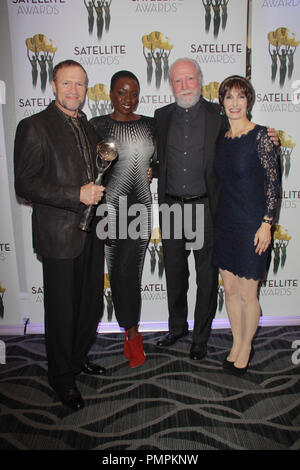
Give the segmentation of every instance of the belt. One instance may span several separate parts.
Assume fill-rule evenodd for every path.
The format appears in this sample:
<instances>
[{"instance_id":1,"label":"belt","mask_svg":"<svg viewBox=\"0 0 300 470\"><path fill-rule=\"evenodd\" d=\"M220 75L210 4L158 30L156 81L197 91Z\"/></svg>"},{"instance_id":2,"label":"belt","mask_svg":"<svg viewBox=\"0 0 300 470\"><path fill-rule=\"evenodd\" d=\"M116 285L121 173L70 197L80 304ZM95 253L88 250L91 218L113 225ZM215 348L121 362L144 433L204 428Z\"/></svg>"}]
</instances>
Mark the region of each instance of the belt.
<instances>
[{"instance_id":1,"label":"belt","mask_svg":"<svg viewBox=\"0 0 300 470\"><path fill-rule=\"evenodd\" d=\"M206 194L195 196L190 196L184 197L180 196L176 196L168 194L165 195L172 199L179 202L189 202L194 200L203 199L207 197L207 193L204 193Z\"/></svg>"}]
</instances>

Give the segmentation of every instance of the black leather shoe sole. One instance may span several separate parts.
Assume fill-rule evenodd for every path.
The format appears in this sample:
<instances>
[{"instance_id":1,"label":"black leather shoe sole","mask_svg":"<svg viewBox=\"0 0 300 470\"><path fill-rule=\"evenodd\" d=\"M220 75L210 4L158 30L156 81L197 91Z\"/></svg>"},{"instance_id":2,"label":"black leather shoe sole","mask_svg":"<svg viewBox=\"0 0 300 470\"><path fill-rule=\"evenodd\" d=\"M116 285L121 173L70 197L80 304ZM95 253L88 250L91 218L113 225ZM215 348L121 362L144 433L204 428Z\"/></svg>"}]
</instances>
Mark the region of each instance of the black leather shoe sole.
<instances>
[{"instance_id":1,"label":"black leather shoe sole","mask_svg":"<svg viewBox=\"0 0 300 470\"><path fill-rule=\"evenodd\" d=\"M84 406L84 402L79 391L78 391L76 387L72 387L72 388L66 390L60 391L56 391L57 394L61 402L66 406L71 409L76 411L82 409Z\"/></svg>"},{"instance_id":2,"label":"black leather shoe sole","mask_svg":"<svg viewBox=\"0 0 300 470\"><path fill-rule=\"evenodd\" d=\"M190 359L195 360L200 360L205 358L207 354L207 345L205 344L200 345L192 344L192 346L190 352Z\"/></svg>"},{"instance_id":3,"label":"black leather shoe sole","mask_svg":"<svg viewBox=\"0 0 300 470\"><path fill-rule=\"evenodd\" d=\"M103 367L99 365L90 363L86 363L81 367L81 371L86 374L90 375L94 375L101 376L106 374L106 369Z\"/></svg>"}]
</instances>

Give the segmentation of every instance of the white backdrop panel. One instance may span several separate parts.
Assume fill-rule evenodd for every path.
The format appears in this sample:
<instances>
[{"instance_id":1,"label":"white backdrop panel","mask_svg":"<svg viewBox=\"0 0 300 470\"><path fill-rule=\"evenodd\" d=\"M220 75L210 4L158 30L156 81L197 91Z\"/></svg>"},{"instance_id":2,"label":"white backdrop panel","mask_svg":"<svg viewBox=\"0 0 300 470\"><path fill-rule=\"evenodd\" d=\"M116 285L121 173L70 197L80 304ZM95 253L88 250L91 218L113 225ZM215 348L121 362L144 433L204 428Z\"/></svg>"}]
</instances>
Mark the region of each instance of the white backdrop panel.
<instances>
[{"instance_id":1,"label":"white backdrop panel","mask_svg":"<svg viewBox=\"0 0 300 470\"><path fill-rule=\"evenodd\" d=\"M198 60L203 72L203 95L210 100L216 100L218 84L227 76L233 74L245 75L246 64L247 16L247 0L212 1L188 0L105 0L102 9L91 8L91 2L82 0L38 1L7 0L8 4L12 47L17 120L21 119L45 108L53 98L50 82L53 63L69 58L79 61L86 68L89 78L89 90L84 109L88 117L108 113L110 109L109 94L110 77L117 71L123 69L131 70L138 76L141 86L139 113L152 116L156 108L172 103L173 99L166 75L169 65L179 57L186 56ZM275 109L277 97L272 102L274 109L265 108L261 97L268 93L291 93L290 79L282 86L270 80L270 61L267 34L284 25L299 39L299 5L292 7L275 6L288 2L272 2L256 0L253 4L251 29L252 43L252 75L257 94L254 117L257 122L270 125L282 130L297 144L296 123L299 107ZM275 273L271 272L263 288L261 297L264 315L297 315L298 291L297 245L299 199L297 179L296 144L293 150L289 175L284 179L284 190L283 207L279 224L291 235L285 260ZM141 322L147 324L167 321L166 286L160 250L158 229L156 181L151 184L154 207L153 235L145 261L142 285L143 304ZM32 250L30 207L24 206L22 210L28 291L28 299L31 323L43 323L43 291L41 265ZM116 325L109 295L109 284L106 278L104 323L113 329ZM191 271L189 296L190 308L189 319L193 317L195 286L193 262L190 258ZM226 316L221 284L217 318ZM295 48L293 77L299 76L299 49ZM291 103L281 101L282 106ZM278 281L284 285L277 287Z\"/></svg>"}]
</instances>

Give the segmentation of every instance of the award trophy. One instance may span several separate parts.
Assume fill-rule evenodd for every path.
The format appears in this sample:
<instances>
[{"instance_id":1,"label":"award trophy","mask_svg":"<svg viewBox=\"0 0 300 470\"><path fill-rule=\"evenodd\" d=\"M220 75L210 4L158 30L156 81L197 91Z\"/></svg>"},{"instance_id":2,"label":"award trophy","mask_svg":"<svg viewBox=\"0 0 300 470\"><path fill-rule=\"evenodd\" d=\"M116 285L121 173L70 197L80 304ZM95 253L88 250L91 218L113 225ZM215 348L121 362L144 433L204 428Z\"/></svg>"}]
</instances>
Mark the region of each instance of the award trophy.
<instances>
[{"instance_id":1,"label":"award trophy","mask_svg":"<svg viewBox=\"0 0 300 470\"><path fill-rule=\"evenodd\" d=\"M103 181L104 175L108 172L111 167L113 162L117 159L118 155L115 143L111 141L101 141L97 146L97 150L96 165L98 170L98 174L94 184L101 186ZM88 232L90 231L90 226L97 209L97 205L90 205L85 208L83 212L79 226L80 230Z\"/></svg>"}]
</instances>

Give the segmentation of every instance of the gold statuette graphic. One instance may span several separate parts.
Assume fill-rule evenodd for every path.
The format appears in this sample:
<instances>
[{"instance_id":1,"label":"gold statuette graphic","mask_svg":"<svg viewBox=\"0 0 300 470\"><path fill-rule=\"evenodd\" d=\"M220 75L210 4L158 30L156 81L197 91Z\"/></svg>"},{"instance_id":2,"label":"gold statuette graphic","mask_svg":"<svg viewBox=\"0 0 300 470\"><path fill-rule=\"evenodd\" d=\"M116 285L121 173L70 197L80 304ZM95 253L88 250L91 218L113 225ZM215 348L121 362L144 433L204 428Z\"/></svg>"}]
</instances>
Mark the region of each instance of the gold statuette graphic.
<instances>
[{"instance_id":1,"label":"gold statuette graphic","mask_svg":"<svg viewBox=\"0 0 300 470\"><path fill-rule=\"evenodd\" d=\"M25 42L27 49L27 56L30 62L32 69L32 84L35 88L37 84L38 72L38 65L40 69L41 90L44 92L46 88L47 80L47 76L50 84L53 76L53 63L54 57L58 47L53 47L53 41L51 40L47 41L47 37L43 34L36 34L32 37L26 38Z\"/></svg>"},{"instance_id":2,"label":"gold statuette graphic","mask_svg":"<svg viewBox=\"0 0 300 470\"><path fill-rule=\"evenodd\" d=\"M117 158L118 154L115 143L112 141L101 141L97 146L97 150L96 165L98 170L98 174L94 184L101 186L103 181L104 175L108 172L111 167L113 163ZM83 231L90 231L90 227L93 219L95 215L97 206L95 205L91 205L86 207L84 211L79 225L79 229Z\"/></svg>"},{"instance_id":3,"label":"gold statuette graphic","mask_svg":"<svg viewBox=\"0 0 300 470\"><path fill-rule=\"evenodd\" d=\"M111 113L111 106L110 97L107 91L106 85L102 84L103 83L99 83L91 87L90 86L87 90L88 105L92 115L92 117L96 117L98 115L105 115Z\"/></svg>"},{"instance_id":4,"label":"gold statuette graphic","mask_svg":"<svg viewBox=\"0 0 300 470\"><path fill-rule=\"evenodd\" d=\"M142 36L143 52L145 59L147 63L147 83L150 84L152 79L153 69L153 61L155 66L155 76L156 88L159 89L161 84L162 74L164 74L164 80L167 81L168 79L169 63L169 58L171 51L173 48L173 44L169 43L169 37L163 38L163 33L156 31L152 31L150 34Z\"/></svg>"},{"instance_id":5,"label":"gold statuette graphic","mask_svg":"<svg viewBox=\"0 0 300 470\"><path fill-rule=\"evenodd\" d=\"M202 89L203 96L208 100L212 102L217 100L218 102L218 94L220 83L215 81L214 82L210 82L208 85L204 85Z\"/></svg>"},{"instance_id":6,"label":"gold statuette graphic","mask_svg":"<svg viewBox=\"0 0 300 470\"><path fill-rule=\"evenodd\" d=\"M218 311L221 311L223 307L224 303L224 288L222 279L219 276L218 283Z\"/></svg>"},{"instance_id":7,"label":"gold statuette graphic","mask_svg":"<svg viewBox=\"0 0 300 470\"><path fill-rule=\"evenodd\" d=\"M275 275L278 271L279 267L284 268L287 256L287 247L292 237L288 234L288 230L283 231L282 226L276 224L275 229L273 236L274 241L273 242L273 251L274 255L273 264L273 271Z\"/></svg>"},{"instance_id":8,"label":"gold statuette graphic","mask_svg":"<svg viewBox=\"0 0 300 470\"><path fill-rule=\"evenodd\" d=\"M104 296L106 300L107 319L109 323L110 322L111 322L113 318L113 314L114 308L112 298L111 288L108 274L106 272L104 275Z\"/></svg>"},{"instance_id":9,"label":"gold statuette graphic","mask_svg":"<svg viewBox=\"0 0 300 470\"><path fill-rule=\"evenodd\" d=\"M4 318L4 308L3 297L6 290L6 289L2 287L1 282L0 285L0 318Z\"/></svg>"},{"instance_id":10,"label":"gold statuette graphic","mask_svg":"<svg viewBox=\"0 0 300 470\"><path fill-rule=\"evenodd\" d=\"M158 268L158 275L160 279L162 278L164 270L163 254L162 247L162 243L161 232L159 227L155 227L152 232L150 241L149 242L148 251L150 255L150 268L152 276L155 272L156 266L156 262L157 260Z\"/></svg>"},{"instance_id":11,"label":"gold statuette graphic","mask_svg":"<svg viewBox=\"0 0 300 470\"><path fill-rule=\"evenodd\" d=\"M289 174L291 166L291 155L293 150L296 145L292 140L292 137L287 135L284 131L280 130L276 130L279 137L281 146L280 151L281 163L281 167L286 178L290 175Z\"/></svg>"},{"instance_id":12,"label":"gold statuette graphic","mask_svg":"<svg viewBox=\"0 0 300 470\"><path fill-rule=\"evenodd\" d=\"M209 33L212 17L213 14L213 30L214 38L218 38L221 22L223 32L226 28L228 15L228 11L227 7L230 0L201 0L205 11L205 32Z\"/></svg>"},{"instance_id":13,"label":"gold statuette graphic","mask_svg":"<svg viewBox=\"0 0 300 470\"><path fill-rule=\"evenodd\" d=\"M286 75L288 75L288 79L291 79L292 77L294 66L294 55L297 47L300 41L296 40L296 36L295 33L291 33L289 29L285 27L280 27L273 31L269 32L267 36L269 43L269 52L271 59L271 79L273 83L276 78L277 72L279 66L279 81L280 87L283 87L286 79Z\"/></svg>"},{"instance_id":14,"label":"gold statuette graphic","mask_svg":"<svg viewBox=\"0 0 300 470\"><path fill-rule=\"evenodd\" d=\"M90 35L94 34L93 33L94 25L96 19L97 37L100 42L102 38L104 26L107 33L110 27L111 17L111 6L112 0L100 0L102 1L94 0L83 0L85 7L87 11L88 19L88 30Z\"/></svg>"}]
</instances>

